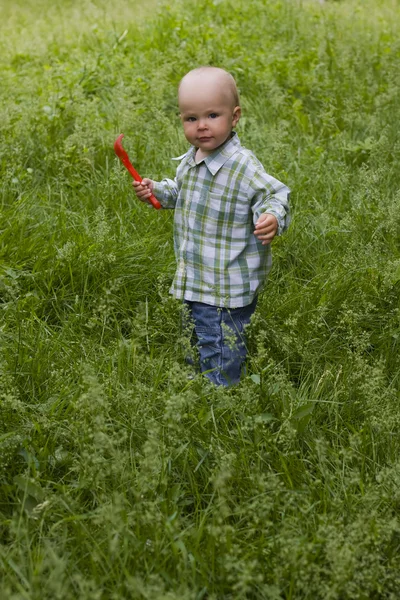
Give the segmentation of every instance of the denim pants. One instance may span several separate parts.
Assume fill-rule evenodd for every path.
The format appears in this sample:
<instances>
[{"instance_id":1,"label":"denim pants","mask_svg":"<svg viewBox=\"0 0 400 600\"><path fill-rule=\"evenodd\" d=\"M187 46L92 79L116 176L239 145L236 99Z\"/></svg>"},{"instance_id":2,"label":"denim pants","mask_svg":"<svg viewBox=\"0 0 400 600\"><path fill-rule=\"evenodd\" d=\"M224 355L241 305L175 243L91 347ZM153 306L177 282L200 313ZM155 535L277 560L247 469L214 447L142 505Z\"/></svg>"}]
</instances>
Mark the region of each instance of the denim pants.
<instances>
[{"instance_id":1,"label":"denim pants","mask_svg":"<svg viewBox=\"0 0 400 600\"><path fill-rule=\"evenodd\" d=\"M201 372L205 373L206 377L216 385L229 386L239 382L247 351L245 333L245 327L249 324L251 317L255 310L257 302L256 297L251 304L244 307L232 309L208 305L200 302L184 301L189 310L189 316L192 326L191 333L199 352L200 366Z\"/></svg>"}]
</instances>

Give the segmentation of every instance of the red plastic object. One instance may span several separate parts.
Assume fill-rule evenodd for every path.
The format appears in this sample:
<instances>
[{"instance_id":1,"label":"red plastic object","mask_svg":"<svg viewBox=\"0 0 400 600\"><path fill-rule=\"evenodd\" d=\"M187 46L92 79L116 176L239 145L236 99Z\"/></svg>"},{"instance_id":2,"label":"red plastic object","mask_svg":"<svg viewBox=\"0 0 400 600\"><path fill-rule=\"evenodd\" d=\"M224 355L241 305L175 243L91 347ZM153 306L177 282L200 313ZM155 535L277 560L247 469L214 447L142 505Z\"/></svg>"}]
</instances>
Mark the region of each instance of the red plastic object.
<instances>
[{"instance_id":1,"label":"red plastic object","mask_svg":"<svg viewBox=\"0 0 400 600\"><path fill-rule=\"evenodd\" d=\"M130 161L127 153L124 149L122 145L122 139L124 136L124 134L120 134L116 140L114 144L114 149L116 154L120 159L123 164L129 172L135 181L142 182L142 178L133 166ZM161 208L161 204L159 202L153 194L148 198L154 208L159 209Z\"/></svg>"}]
</instances>

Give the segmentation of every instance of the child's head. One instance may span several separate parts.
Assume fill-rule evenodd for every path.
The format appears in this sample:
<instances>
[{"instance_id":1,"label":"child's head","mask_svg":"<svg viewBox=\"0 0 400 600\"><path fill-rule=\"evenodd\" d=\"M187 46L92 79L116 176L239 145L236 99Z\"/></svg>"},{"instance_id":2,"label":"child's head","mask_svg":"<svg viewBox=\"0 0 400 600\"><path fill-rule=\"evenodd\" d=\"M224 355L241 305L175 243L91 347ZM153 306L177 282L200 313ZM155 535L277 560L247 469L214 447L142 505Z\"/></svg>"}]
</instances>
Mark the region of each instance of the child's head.
<instances>
[{"instance_id":1,"label":"child's head","mask_svg":"<svg viewBox=\"0 0 400 600\"><path fill-rule=\"evenodd\" d=\"M201 150L203 155L208 155L227 140L239 120L241 112L238 92L234 78L229 73L222 69L214 67L201 67L191 71L184 76L179 85L178 97L181 119L183 124L185 136L189 142Z\"/></svg>"}]
</instances>

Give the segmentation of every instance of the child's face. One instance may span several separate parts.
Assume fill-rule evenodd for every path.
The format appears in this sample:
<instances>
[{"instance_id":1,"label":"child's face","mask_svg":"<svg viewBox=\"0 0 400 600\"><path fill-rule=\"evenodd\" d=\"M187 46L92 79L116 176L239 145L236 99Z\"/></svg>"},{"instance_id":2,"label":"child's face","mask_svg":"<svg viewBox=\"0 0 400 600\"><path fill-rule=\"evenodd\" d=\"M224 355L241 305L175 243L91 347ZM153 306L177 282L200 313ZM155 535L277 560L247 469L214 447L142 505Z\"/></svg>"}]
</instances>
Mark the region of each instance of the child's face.
<instances>
[{"instance_id":1,"label":"child's face","mask_svg":"<svg viewBox=\"0 0 400 600\"><path fill-rule=\"evenodd\" d=\"M240 117L240 107L233 105L231 94L214 79L210 80L206 78L202 80L198 78L182 85L179 94L179 103L182 122L186 139L193 145L201 150L201 153L205 156L211 153L228 139L233 128L237 123Z\"/></svg>"}]
</instances>

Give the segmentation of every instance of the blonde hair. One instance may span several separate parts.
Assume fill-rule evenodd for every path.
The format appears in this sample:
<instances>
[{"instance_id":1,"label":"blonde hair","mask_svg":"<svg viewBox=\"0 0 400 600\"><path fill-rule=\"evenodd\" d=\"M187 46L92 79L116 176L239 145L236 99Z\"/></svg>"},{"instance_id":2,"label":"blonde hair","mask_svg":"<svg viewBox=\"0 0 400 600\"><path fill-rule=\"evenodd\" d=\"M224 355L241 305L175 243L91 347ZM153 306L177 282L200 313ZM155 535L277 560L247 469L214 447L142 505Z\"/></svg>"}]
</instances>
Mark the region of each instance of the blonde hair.
<instances>
[{"instance_id":1,"label":"blonde hair","mask_svg":"<svg viewBox=\"0 0 400 600\"><path fill-rule=\"evenodd\" d=\"M240 106L240 100L238 91L235 79L229 72L224 69L218 67L210 66L200 66L188 72L181 80L178 87L178 94L185 79L192 76L211 75L215 75L215 77L219 77L224 80L227 85L234 107Z\"/></svg>"}]
</instances>

